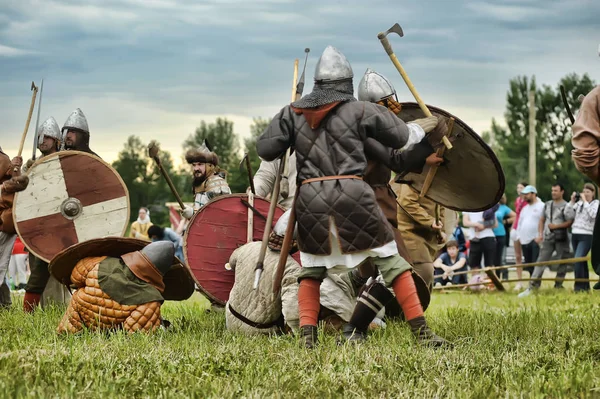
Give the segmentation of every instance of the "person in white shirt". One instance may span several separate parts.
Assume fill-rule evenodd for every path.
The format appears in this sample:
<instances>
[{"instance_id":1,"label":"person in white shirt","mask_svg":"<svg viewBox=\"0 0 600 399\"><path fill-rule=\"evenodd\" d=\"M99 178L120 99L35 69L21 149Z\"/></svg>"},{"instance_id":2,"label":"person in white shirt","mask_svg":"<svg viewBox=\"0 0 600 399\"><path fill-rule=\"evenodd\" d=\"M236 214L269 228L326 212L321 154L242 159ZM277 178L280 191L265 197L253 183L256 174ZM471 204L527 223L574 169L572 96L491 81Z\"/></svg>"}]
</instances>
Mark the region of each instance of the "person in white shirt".
<instances>
[{"instance_id":1,"label":"person in white shirt","mask_svg":"<svg viewBox=\"0 0 600 399\"><path fill-rule=\"evenodd\" d=\"M596 190L594 185L590 183L585 183L582 193L574 192L571 197L571 201L565 206L565 216L569 218L574 218L572 226L572 244L575 258L587 256L591 248L594 225L599 206L599 202L595 197ZM589 279L589 272L587 262L576 262L574 265L575 278ZM589 283L585 282L575 282L574 291L590 291Z\"/></svg>"},{"instance_id":2,"label":"person in white shirt","mask_svg":"<svg viewBox=\"0 0 600 399\"><path fill-rule=\"evenodd\" d=\"M536 261L539 255L540 247L543 237L538 228L544 213L544 202L537 197L537 189L533 186L528 184L521 193L528 204L521 210L517 232L522 248L525 263L532 263ZM523 268L532 275L534 268L532 267Z\"/></svg>"},{"instance_id":3,"label":"person in white shirt","mask_svg":"<svg viewBox=\"0 0 600 399\"><path fill-rule=\"evenodd\" d=\"M463 212L463 226L471 228L470 237L470 245L468 262L471 269L479 269L481 266L482 256L486 267L494 266L496 246L496 241L493 229L497 227L498 222L494 215L495 211L491 212L492 218L488 221L484 221L484 212Z\"/></svg>"}]
</instances>

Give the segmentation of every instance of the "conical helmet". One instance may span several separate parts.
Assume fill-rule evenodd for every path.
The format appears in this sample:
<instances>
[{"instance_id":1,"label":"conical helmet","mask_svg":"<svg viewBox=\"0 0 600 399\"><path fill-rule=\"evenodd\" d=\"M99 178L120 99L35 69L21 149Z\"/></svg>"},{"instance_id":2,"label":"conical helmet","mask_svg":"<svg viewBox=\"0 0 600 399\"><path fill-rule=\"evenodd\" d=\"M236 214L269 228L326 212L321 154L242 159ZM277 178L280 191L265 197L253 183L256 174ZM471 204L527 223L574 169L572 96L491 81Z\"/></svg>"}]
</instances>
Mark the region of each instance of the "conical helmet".
<instances>
[{"instance_id":1,"label":"conical helmet","mask_svg":"<svg viewBox=\"0 0 600 399\"><path fill-rule=\"evenodd\" d=\"M397 93L390 81L382 75L369 68L368 67L358 86L358 100L376 103Z\"/></svg>"},{"instance_id":2,"label":"conical helmet","mask_svg":"<svg viewBox=\"0 0 600 399\"><path fill-rule=\"evenodd\" d=\"M37 133L38 137L38 148L42 144L45 136L52 137L60 144L62 137L61 132L59 126L57 122L53 117L48 117L38 129Z\"/></svg>"},{"instance_id":3,"label":"conical helmet","mask_svg":"<svg viewBox=\"0 0 600 399\"><path fill-rule=\"evenodd\" d=\"M77 108L71 113L65 122L62 129L63 135L68 130L74 130L83 132L89 134L89 129L86 117L85 116L80 108Z\"/></svg>"},{"instance_id":4,"label":"conical helmet","mask_svg":"<svg viewBox=\"0 0 600 399\"><path fill-rule=\"evenodd\" d=\"M173 264L174 250L174 246L172 242L168 241L158 241L149 244L140 251L159 271L163 277Z\"/></svg>"},{"instance_id":5,"label":"conical helmet","mask_svg":"<svg viewBox=\"0 0 600 399\"><path fill-rule=\"evenodd\" d=\"M318 61L316 65L314 76L315 82L322 82L324 83L350 79L353 77L353 72L350 64L345 56L339 50L332 46L327 46Z\"/></svg>"}]
</instances>

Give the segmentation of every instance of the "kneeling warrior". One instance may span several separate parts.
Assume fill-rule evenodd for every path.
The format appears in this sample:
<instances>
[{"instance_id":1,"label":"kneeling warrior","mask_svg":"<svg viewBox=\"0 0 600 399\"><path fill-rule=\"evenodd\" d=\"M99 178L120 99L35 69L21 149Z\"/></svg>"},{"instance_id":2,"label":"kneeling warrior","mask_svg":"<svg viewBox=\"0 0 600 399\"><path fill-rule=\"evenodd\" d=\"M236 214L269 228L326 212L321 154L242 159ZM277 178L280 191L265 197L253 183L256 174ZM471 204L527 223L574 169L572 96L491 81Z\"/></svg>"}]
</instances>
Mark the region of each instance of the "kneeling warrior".
<instances>
[{"instance_id":1,"label":"kneeling warrior","mask_svg":"<svg viewBox=\"0 0 600 399\"><path fill-rule=\"evenodd\" d=\"M181 286L184 292L180 299L185 299L193 294L193 284L180 285L186 279L167 278L166 274L172 270L172 266L178 262L174 257L174 248L170 242L157 242L148 244L134 239L111 237L86 241L75 245L63 251L54 258L50 265L51 272L59 281L76 287L66 312L57 329L57 333L75 333L87 328L94 330L105 330L122 329L129 332L142 331L151 332L161 326L162 319L160 311L161 305L165 299L173 299L166 292L172 292Z\"/></svg>"},{"instance_id":2,"label":"kneeling warrior","mask_svg":"<svg viewBox=\"0 0 600 399\"><path fill-rule=\"evenodd\" d=\"M283 155L288 148L293 146L296 152L298 181L300 185L295 206L298 223L298 240L303 268L299 278L300 283L298 297L300 324L306 347L311 348L316 344L319 309L320 284L329 271L343 271L358 266L369 258L377 266L386 284L391 286L413 332L419 341L433 345L442 345L447 342L436 335L428 328L412 276L410 264L399 255L392 230L378 206L373 191L362 177L367 166L365 143L369 138L391 148L402 148L410 135L405 124L382 106L366 102L359 102L353 97L352 70L345 56L336 49L328 46L317 63L314 77L315 83L312 93L284 108L274 118L257 143L258 156L270 162Z\"/></svg>"},{"instance_id":3,"label":"kneeling warrior","mask_svg":"<svg viewBox=\"0 0 600 399\"><path fill-rule=\"evenodd\" d=\"M234 251L229 259L229 265L235 272L235 282L226 305L226 325L228 330L248 334L267 334L280 333L287 329L296 329L298 325L297 290L297 280L301 267L291 256L287 256L279 297L274 297L272 289L284 236L289 219L290 211L288 209L278 220L269 238L268 249L265 256L262 277L259 287L253 290L254 272L260 253L261 242L252 242L244 245Z\"/></svg>"}]
</instances>

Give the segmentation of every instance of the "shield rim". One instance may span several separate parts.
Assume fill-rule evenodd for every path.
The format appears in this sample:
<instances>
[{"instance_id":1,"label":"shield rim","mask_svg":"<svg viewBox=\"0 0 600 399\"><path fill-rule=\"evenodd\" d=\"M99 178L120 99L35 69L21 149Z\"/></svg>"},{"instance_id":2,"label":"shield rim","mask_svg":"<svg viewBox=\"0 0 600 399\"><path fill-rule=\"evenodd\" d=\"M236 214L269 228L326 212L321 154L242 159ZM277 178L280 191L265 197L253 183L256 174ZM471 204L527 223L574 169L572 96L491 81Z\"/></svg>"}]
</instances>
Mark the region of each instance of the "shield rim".
<instances>
[{"instance_id":1,"label":"shield rim","mask_svg":"<svg viewBox=\"0 0 600 399\"><path fill-rule=\"evenodd\" d=\"M480 135L476 132L462 120L449 112L441 108L427 104L426 107L433 113L437 113L447 118L453 117L455 121L454 124L459 124L464 131L469 133L487 153L498 171L499 171L498 176L500 187L496 195L495 202L485 207L464 209L460 209L454 206L449 206L433 199L427 194L424 196L428 199L443 206L448 209L461 212L477 212L486 210L495 204L499 202L506 189L506 178L502 166L493 150L483 140ZM413 102L401 102L402 108L403 110L405 106L411 109L420 109L419 103ZM421 175L422 174L408 173L402 177L402 179L407 178L412 175ZM413 186L413 182L407 183L408 185L415 190L420 193L420 190ZM397 176L393 179L396 180Z\"/></svg>"},{"instance_id":2,"label":"shield rim","mask_svg":"<svg viewBox=\"0 0 600 399\"><path fill-rule=\"evenodd\" d=\"M125 193L127 204L127 216L125 224L120 236L112 236L115 237L124 237L130 223L129 221L131 214L131 207L129 191L127 186L118 172L113 167L98 156L86 152L69 150L65 150L61 151L58 151L52 154L38 158L25 174L28 176L35 166L49 158L56 156L59 158L61 153L66 153L76 155L85 155L99 161L109 168L117 177L122 186L125 188ZM16 220L16 206L18 202L18 197L21 192L17 192L14 197L12 211L13 225L15 226L15 230L18 236L21 237L18 224ZM49 264L53 259L47 259L38 255L35 250L34 252L25 241L21 240L30 253ZM68 248L62 248L55 256L62 252ZM78 243L74 244L75 245L80 244Z\"/></svg>"},{"instance_id":3,"label":"shield rim","mask_svg":"<svg viewBox=\"0 0 600 399\"><path fill-rule=\"evenodd\" d=\"M248 194L244 193L233 193L231 194L222 195L214 198L208 202L195 213L189 221L188 226L185 232L183 243L184 261L191 271L192 277L198 287L197 290L208 298L210 301L225 307L226 301L225 302L206 291L202 286L196 277L192 268L188 260L187 239L189 232L189 227L194 221L197 216L211 204L218 201L230 198L241 198L248 197ZM259 198L269 203L271 203L270 199L256 195L254 199ZM285 213L285 208L279 204L275 205Z\"/></svg>"}]
</instances>

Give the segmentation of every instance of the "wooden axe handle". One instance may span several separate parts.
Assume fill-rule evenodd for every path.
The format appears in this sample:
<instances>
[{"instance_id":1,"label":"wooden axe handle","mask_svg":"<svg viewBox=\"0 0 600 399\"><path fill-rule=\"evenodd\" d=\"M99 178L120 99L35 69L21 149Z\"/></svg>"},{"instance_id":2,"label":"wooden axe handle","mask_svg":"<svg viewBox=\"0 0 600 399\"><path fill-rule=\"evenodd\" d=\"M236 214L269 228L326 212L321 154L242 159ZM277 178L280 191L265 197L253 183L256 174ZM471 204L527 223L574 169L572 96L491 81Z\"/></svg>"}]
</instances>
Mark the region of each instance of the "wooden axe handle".
<instances>
[{"instance_id":1,"label":"wooden axe handle","mask_svg":"<svg viewBox=\"0 0 600 399\"><path fill-rule=\"evenodd\" d=\"M299 191L299 186L298 186L293 200L289 219L284 238L273 284L273 292L275 297L277 297L280 291L284 272L285 272L285 268L293 240L293 234L296 222L296 216L295 205Z\"/></svg>"},{"instance_id":2,"label":"wooden axe handle","mask_svg":"<svg viewBox=\"0 0 600 399\"><path fill-rule=\"evenodd\" d=\"M432 166L429 170L420 193L419 197L422 198L424 197L429 189L438 169L438 166ZM451 135L453 129L454 123L454 118L450 117L448 124L448 135ZM438 157L442 157L445 151L446 147L441 146L436 153ZM443 137L447 138L446 136Z\"/></svg>"},{"instance_id":3,"label":"wooden axe handle","mask_svg":"<svg viewBox=\"0 0 600 399\"><path fill-rule=\"evenodd\" d=\"M28 116L23 134L22 135L18 152L17 156L21 157L23 149L25 140L27 135L35 104L35 101L37 94L38 89L32 81L32 88L33 92L29 111ZM18 172L18 168L14 168L14 172Z\"/></svg>"},{"instance_id":4,"label":"wooden axe handle","mask_svg":"<svg viewBox=\"0 0 600 399\"><path fill-rule=\"evenodd\" d=\"M403 79L408 88L417 102L423 113L428 117L433 116L421 98L409 77L401 64L394 53L390 43L386 35L380 34L379 33L378 37L381 43L391 60ZM449 150L453 147L450 141L445 137L443 137L442 140L447 149Z\"/></svg>"},{"instance_id":5,"label":"wooden axe handle","mask_svg":"<svg viewBox=\"0 0 600 399\"><path fill-rule=\"evenodd\" d=\"M156 157L152 157L156 163L159 168L160 173L162 174L166 181L168 185L180 206L182 211L184 210L185 206L170 177L164 168L160 159L157 155Z\"/></svg>"}]
</instances>

